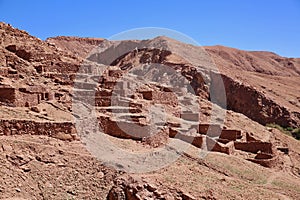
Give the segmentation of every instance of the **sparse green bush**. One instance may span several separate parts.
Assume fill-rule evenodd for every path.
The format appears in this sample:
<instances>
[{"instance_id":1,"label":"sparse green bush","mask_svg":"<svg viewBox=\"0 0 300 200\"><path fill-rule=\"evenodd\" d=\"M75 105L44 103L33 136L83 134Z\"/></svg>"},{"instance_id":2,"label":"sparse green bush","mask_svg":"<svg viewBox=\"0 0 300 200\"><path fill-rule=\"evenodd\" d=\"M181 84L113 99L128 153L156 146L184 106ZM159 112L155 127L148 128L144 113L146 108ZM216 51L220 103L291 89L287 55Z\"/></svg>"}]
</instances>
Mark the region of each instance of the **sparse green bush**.
<instances>
[{"instance_id":1,"label":"sparse green bush","mask_svg":"<svg viewBox=\"0 0 300 200\"><path fill-rule=\"evenodd\" d=\"M293 137L294 137L298 140L300 140L300 128L297 128L293 130L292 133Z\"/></svg>"},{"instance_id":2,"label":"sparse green bush","mask_svg":"<svg viewBox=\"0 0 300 200\"><path fill-rule=\"evenodd\" d=\"M287 127L283 127L277 124L273 123L269 124L266 124L267 127L275 128L286 134L295 138L298 140L300 140L300 128Z\"/></svg>"}]
</instances>

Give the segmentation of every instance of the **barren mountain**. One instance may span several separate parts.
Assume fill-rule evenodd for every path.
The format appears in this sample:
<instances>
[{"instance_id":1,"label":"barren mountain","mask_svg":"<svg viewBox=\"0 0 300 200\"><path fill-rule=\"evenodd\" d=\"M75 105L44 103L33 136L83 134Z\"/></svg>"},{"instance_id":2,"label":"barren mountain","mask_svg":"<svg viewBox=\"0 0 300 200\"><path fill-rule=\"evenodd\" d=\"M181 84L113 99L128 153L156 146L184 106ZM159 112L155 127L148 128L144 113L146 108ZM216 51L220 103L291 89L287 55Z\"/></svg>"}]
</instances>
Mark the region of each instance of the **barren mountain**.
<instances>
[{"instance_id":1,"label":"barren mountain","mask_svg":"<svg viewBox=\"0 0 300 200\"><path fill-rule=\"evenodd\" d=\"M0 145L1 159L0 199L142 199L300 199L300 152L299 141L275 128L266 127L267 124L297 130L300 124L300 93L298 85L300 72L300 58L285 58L270 52L251 52L218 46L204 48L182 43L166 37L159 37L149 40L111 41L96 38L56 37L42 41L5 23L0 23Z\"/></svg>"},{"instance_id":2,"label":"barren mountain","mask_svg":"<svg viewBox=\"0 0 300 200\"><path fill-rule=\"evenodd\" d=\"M300 80L300 58L285 58L270 52L250 52L219 46L213 47L205 47L210 54L222 73L227 76L224 81L231 85L242 83L243 87L236 89L233 92L226 83L227 90L228 108L246 115L252 119L262 124L265 124L274 122L283 126L292 126L299 127L300 99L300 88L297 87ZM236 103L236 94L241 92L243 93L242 97L238 95L239 102ZM284 115L289 115L289 117L285 119ZM261 102L259 106L258 100ZM250 113L250 107L252 113ZM249 100L254 98L254 100Z\"/></svg>"},{"instance_id":3,"label":"barren mountain","mask_svg":"<svg viewBox=\"0 0 300 200\"><path fill-rule=\"evenodd\" d=\"M84 58L95 48L102 42L104 41L104 39L96 38L85 38L73 37L61 36L59 37L49 38L45 41L48 42L48 43L56 45L56 47L62 50L63 51L68 51L72 50L72 53L79 57Z\"/></svg>"}]
</instances>

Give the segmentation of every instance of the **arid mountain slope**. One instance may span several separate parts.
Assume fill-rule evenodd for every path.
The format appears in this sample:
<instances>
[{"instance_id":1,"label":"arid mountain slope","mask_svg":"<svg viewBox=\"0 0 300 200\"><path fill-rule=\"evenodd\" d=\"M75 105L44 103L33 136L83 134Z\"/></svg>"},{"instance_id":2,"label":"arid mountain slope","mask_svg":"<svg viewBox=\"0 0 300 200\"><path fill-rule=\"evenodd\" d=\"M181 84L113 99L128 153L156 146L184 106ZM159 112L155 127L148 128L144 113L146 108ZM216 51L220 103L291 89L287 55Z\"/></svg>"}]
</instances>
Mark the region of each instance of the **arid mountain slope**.
<instances>
[{"instance_id":1,"label":"arid mountain slope","mask_svg":"<svg viewBox=\"0 0 300 200\"><path fill-rule=\"evenodd\" d=\"M299 91L295 89L298 79L297 70L291 70L291 76L284 74L273 75L283 64L271 69L272 73L262 73L248 69L241 69L227 61L216 62L222 75L215 70L208 53L202 49L163 37L148 40L121 41L117 42L108 40L67 37L52 38L45 42L4 23L0 23L0 175L0 199L106 199L110 200L173 199L189 200L202 199L300 199L300 154L299 141L276 130L261 125L271 121L296 126L299 122L297 102L277 101L276 98L299 97ZM176 156L174 162L167 163L154 171L147 172L148 165L139 173L131 173L132 161L142 164L158 155L161 148ZM211 103L212 97L210 88L221 81L214 76L223 76L230 111ZM89 135L94 136L98 133L91 124L90 115L96 115L96 126L102 128L101 136L107 151L94 153L86 143ZM111 145L120 149L126 153L119 157L116 163L110 164L105 158L112 158ZM271 82L258 88L255 80L259 77L264 81L265 76L280 83L280 87L272 88ZM214 110L225 115L224 119L216 118L212 120ZM168 74L175 80L171 85L163 83ZM146 159L141 159L137 156L129 157L145 152L151 153ZM226 71L225 67L240 69L240 74ZM177 87L184 79L191 88ZM289 92L281 93L281 87L291 90L293 86L295 93ZM152 165L159 165L170 158L165 157ZM162 70L156 70L157 63L168 67ZM152 127L160 127L159 131L152 133ZM75 125L82 122L86 122L83 127ZM277 93L271 96L270 88ZM216 60L221 59L215 51ZM143 84L133 89L136 83ZM87 115L82 115L81 111L87 111ZM228 63L223 69L221 63ZM102 74L93 74L98 70ZM208 153L206 157L199 156ZM234 59L244 60L239 57ZM116 104L114 98L118 99Z\"/></svg>"},{"instance_id":2,"label":"arid mountain slope","mask_svg":"<svg viewBox=\"0 0 300 200\"><path fill-rule=\"evenodd\" d=\"M252 119L264 124L270 123L274 122L283 126L292 126L299 127L300 105L300 89L299 85L300 77L300 58L285 58L270 52L249 52L221 46L214 46L205 48L212 58L223 74L234 81L230 81L227 77L226 80L228 86L227 90L228 94L227 95L230 109L244 114ZM241 83L247 88L245 92L239 92L239 88L232 92L229 85L233 85ZM235 104L235 97L239 93L244 93L238 97L241 101L245 101L247 106L239 105ZM281 116L287 115L288 111L290 120L283 119L274 120L274 115ZM250 107L252 106L246 103L253 97L257 99L251 102L255 107ZM260 116L259 111L255 112L255 110L257 106L262 113ZM264 115L272 116L273 120L264 117ZM258 106L260 100L265 102ZM258 100L258 96L261 96L259 102ZM276 108L275 104L281 106ZM275 107L269 105L273 103ZM249 113L246 112L248 108ZM275 112L273 116L272 112Z\"/></svg>"},{"instance_id":3,"label":"arid mountain slope","mask_svg":"<svg viewBox=\"0 0 300 200\"><path fill-rule=\"evenodd\" d=\"M221 46L208 46L204 47L211 55L216 64L223 70L240 70L252 72L257 72L263 74L275 75L280 76L300 76L300 58L288 58L282 57L276 54L271 52L257 51L245 51L237 49Z\"/></svg>"},{"instance_id":4,"label":"arid mountain slope","mask_svg":"<svg viewBox=\"0 0 300 200\"><path fill-rule=\"evenodd\" d=\"M76 56L78 56L82 58L86 58L87 55L102 42L104 41L104 39L96 38L84 38L74 37L61 36L57 37L49 38L45 41L51 44L55 44L58 48L64 51L69 51L73 52Z\"/></svg>"},{"instance_id":5,"label":"arid mountain slope","mask_svg":"<svg viewBox=\"0 0 300 200\"><path fill-rule=\"evenodd\" d=\"M197 53L200 54L210 55L210 61L201 61L205 62L204 67L209 70L212 69L209 65L214 62L220 72L224 75L224 79L227 95L227 108L237 112L242 113L254 120L262 124L275 123L285 127L291 126L295 127L300 126L300 87L297 87L300 80L300 58L285 58L271 52L255 51L245 51L227 47L219 46L204 47L204 48L189 46L194 49L195 55L190 55L186 56L189 62L193 61ZM127 49L142 46L152 42L142 41L133 41L115 42L105 41L103 45L109 45L114 44L112 51L116 49L125 49L118 52L119 56L123 56L121 52L126 53ZM176 42L168 38L162 38L153 41L153 44L160 43L164 46L176 47ZM78 39L73 38L69 38L70 48L65 49L74 53L80 48L76 45ZM81 47L84 53L90 51L86 56L94 57L91 48L96 46L83 45ZM183 63L187 61L181 61L176 58L169 57L165 62ZM66 43L51 37L51 41L59 46ZM178 50L174 54L188 55ZM236 98L240 98L239 103L237 103ZM90 39L94 45L94 39ZM108 54L104 54L106 58ZM110 64L112 60L107 62Z\"/></svg>"}]
</instances>

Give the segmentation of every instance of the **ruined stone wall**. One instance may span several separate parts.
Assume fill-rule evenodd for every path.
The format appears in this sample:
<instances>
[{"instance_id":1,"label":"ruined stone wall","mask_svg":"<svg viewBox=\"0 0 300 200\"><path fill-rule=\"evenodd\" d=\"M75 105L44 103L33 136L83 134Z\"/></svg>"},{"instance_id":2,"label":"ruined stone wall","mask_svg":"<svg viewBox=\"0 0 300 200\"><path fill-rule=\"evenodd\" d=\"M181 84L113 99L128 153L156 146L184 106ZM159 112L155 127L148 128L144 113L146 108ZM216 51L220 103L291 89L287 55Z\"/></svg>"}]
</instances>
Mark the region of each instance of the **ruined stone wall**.
<instances>
[{"instance_id":1,"label":"ruined stone wall","mask_svg":"<svg viewBox=\"0 0 300 200\"><path fill-rule=\"evenodd\" d=\"M54 99L54 95L53 92L49 92L44 88L39 87L19 88L20 89L9 87L1 87L0 90L0 102L9 106L24 107L26 107L35 106L44 101L48 101Z\"/></svg>"},{"instance_id":2,"label":"ruined stone wall","mask_svg":"<svg viewBox=\"0 0 300 200\"><path fill-rule=\"evenodd\" d=\"M15 97L16 99L15 93L15 89L13 88L5 87L1 87L0 90L0 102L4 103L2 104L7 104L12 106L15 105Z\"/></svg>"},{"instance_id":3,"label":"ruined stone wall","mask_svg":"<svg viewBox=\"0 0 300 200\"><path fill-rule=\"evenodd\" d=\"M266 153L272 154L273 152L272 147L272 143L266 142L256 141L253 141L249 142L234 142L235 149L244 151L253 153L257 153L259 151Z\"/></svg>"},{"instance_id":4,"label":"ruined stone wall","mask_svg":"<svg viewBox=\"0 0 300 200\"><path fill-rule=\"evenodd\" d=\"M20 107L28 107L35 106L45 101L53 100L54 98L54 94L51 92L44 91L42 92L21 92L17 91L16 93L15 106Z\"/></svg>"},{"instance_id":5,"label":"ruined stone wall","mask_svg":"<svg viewBox=\"0 0 300 200\"><path fill-rule=\"evenodd\" d=\"M26 93L20 92L18 92L16 93L15 106L20 107L28 107L35 106L39 104L39 101L38 94Z\"/></svg>"},{"instance_id":6,"label":"ruined stone wall","mask_svg":"<svg viewBox=\"0 0 300 200\"><path fill-rule=\"evenodd\" d=\"M241 131L239 130L223 129L221 132L220 136L219 137L219 138L224 139L231 141L234 141L242 137Z\"/></svg>"},{"instance_id":7,"label":"ruined stone wall","mask_svg":"<svg viewBox=\"0 0 300 200\"><path fill-rule=\"evenodd\" d=\"M141 139L145 137L149 137L150 135L150 127L148 126L143 125L137 122L123 121L116 121L108 117L100 117L99 119L99 123L100 127L105 133L119 138L132 139Z\"/></svg>"},{"instance_id":8,"label":"ruined stone wall","mask_svg":"<svg viewBox=\"0 0 300 200\"><path fill-rule=\"evenodd\" d=\"M177 106L178 104L178 100L176 94L172 92L154 91L150 91L151 90L147 91L140 91L141 95L142 93L143 99L150 100L152 100L154 103L163 104L174 106Z\"/></svg>"},{"instance_id":9,"label":"ruined stone wall","mask_svg":"<svg viewBox=\"0 0 300 200\"><path fill-rule=\"evenodd\" d=\"M172 92L166 92L154 91L153 94L153 99L154 103L159 103L173 106L177 106L178 104L178 100L176 94Z\"/></svg>"},{"instance_id":10,"label":"ruined stone wall","mask_svg":"<svg viewBox=\"0 0 300 200\"><path fill-rule=\"evenodd\" d=\"M265 167L271 168L276 166L276 164L277 166L279 161L278 156L275 156L269 159L246 159L252 162L256 163Z\"/></svg>"},{"instance_id":11,"label":"ruined stone wall","mask_svg":"<svg viewBox=\"0 0 300 200\"><path fill-rule=\"evenodd\" d=\"M9 120L1 119L0 122L0 135L19 135L23 134L40 135L45 135L65 140L71 140L75 139L76 135L76 130L73 123L71 122L41 122L25 120Z\"/></svg>"}]
</instances>

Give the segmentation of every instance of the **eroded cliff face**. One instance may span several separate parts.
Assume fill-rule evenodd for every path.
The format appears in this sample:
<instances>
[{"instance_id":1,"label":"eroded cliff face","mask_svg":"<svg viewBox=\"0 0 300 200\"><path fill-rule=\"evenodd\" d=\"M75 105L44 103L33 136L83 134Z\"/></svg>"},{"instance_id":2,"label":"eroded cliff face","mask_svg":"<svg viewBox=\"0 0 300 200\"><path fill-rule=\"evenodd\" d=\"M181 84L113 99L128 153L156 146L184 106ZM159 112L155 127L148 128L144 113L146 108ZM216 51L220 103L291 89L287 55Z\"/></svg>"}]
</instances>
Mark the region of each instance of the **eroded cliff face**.
<instances>
[{"instance_id":1,"label":"eroded cliff face","mask_svg":"<svg viewBox=\"0 0 300 200\"><path fill-rule=\"evenodd\" d=\"M285 107L280 105L269 98L263 93L251 86L235 80L225 75L222 75L222 79L226 90L227 108L236 112L242 113L253 120L258 122L264 125L271 123L275 123L281 126L286 127L290 126L293 127L299 127L300 123L299 112L294 112L290 110ZM218 92L213 90L216 88L214 85L216 81L213 80L216 74L212 73L212 82L211 91L216 93Z\"/></svg>"},{"instance_id":2,"label":"eroded cliff face","mask_svg":"<svg viewBox=\"0 0 300 200\"><path fill-rule=\"evenodd\" d=\"M222 75L225 84L227 95L227 107L233 110L244 114L254 120L264 125L267 123L276 123L285 127L290 126L299 127L300 100L299 95L300 90L297 83L300 81L299 70L300 72L299 58L286 58L270 52L256 51L245 51L227 47L219 46L205 47L218 67Z\"/></svg>"}]
</instances>

